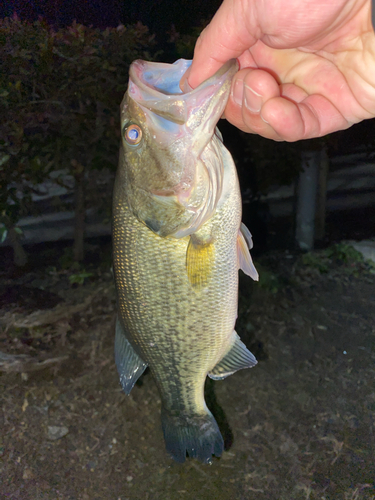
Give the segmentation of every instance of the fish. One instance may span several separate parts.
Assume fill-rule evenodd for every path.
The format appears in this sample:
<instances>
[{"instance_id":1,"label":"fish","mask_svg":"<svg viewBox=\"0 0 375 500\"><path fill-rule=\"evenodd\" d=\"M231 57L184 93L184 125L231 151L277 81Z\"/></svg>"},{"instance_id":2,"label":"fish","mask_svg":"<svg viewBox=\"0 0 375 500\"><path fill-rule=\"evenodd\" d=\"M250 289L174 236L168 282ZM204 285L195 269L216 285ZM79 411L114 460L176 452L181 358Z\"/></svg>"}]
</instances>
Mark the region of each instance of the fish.
<instances>
[{"instance_id":1,"label":"fish","mask_svg":"<svg viewBox=\"0 0 375 500\"><path fill-rule=\"evenodd\" d=\"M128 395L147 366L155 379L161 401L161 422L167 451L175 461L183 463L187 456L209 464L213 456L220 457L223 451L223 439L215 419L207 407L204 397L204 385L207 376L220 381L238 370L255 366L257 361L235 332L238 297L238 268L257 281L258 275L251 258L252 238L250 232L241 222L241 196L235 165L216 126L228 100L232 78L238 69L236 60L230 61L194 90L187 85L181 91L179 83L192 61L181 59L172 64L136 60L130 66L128 88L121 105L121 142L118 167L114 185L112 234L113 238L113 265L117 298L117 315L115 331L115 360L122 389Z\"/></svg>"}]
</instances>

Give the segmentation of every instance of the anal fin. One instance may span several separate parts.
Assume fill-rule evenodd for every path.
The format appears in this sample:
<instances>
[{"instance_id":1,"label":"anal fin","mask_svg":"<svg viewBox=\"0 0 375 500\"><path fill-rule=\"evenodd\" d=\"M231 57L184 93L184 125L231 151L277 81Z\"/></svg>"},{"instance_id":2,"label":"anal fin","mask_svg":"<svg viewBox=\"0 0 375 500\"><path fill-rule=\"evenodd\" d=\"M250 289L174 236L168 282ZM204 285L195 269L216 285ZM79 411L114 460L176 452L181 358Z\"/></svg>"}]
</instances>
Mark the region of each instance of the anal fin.
<instances>
[{"instance_id":1,"label":"anal fin","mask_svg":"<svg viewBox=\"0 0 375 500\"><path fill-rule=\"evenodd\" d=\"M254 355L249 351L241 340L237 333L233 330L233 341L229 350L226 354L213 369L208 375L212 379L217 380L221 380L241 369L250 368L256 365L257 361Z\"/></svg>"},{"instance_id":2,"label":"anal fin","mask_svg":"<svg viewBox=\"0 0 375 500\"><path fill-rule=\"evenodd\" d=\"M125 393L129 395L135 383L145 370L147 365L135 351L127 339L123 328L118 317L116 321L115 344L115 360L120 379L121 386Z\"/></svg>"}]
</instances>

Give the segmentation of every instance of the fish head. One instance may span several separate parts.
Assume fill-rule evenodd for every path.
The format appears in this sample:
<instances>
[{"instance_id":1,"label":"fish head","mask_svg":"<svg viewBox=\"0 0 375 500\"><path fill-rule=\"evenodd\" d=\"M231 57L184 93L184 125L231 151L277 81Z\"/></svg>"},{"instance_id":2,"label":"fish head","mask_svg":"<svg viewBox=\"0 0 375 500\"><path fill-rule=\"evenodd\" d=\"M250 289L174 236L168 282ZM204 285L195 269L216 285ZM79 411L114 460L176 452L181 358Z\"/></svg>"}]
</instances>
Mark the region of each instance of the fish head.
<instances>
[{"instance_id":1,"label":"fish head","mask_svg":"<svg viewBox=\"0 0 375 500\"><path fill-rule=\"evenodd\" d=\"M121 105L121 121L122 139L119 168L125 183L124 190L129 207L137 218L160 236L184 237L197 231L214 213L222 190L223 174L223 165L215 129L227 103L232 78L238 68L235 60L229 61L218 72L195 89L186 88L183 92L179 86L180 80L192 62L181 59L172 64L156 63L137 60L130 67L128 88Z\"/></svg>"}]
</instances>

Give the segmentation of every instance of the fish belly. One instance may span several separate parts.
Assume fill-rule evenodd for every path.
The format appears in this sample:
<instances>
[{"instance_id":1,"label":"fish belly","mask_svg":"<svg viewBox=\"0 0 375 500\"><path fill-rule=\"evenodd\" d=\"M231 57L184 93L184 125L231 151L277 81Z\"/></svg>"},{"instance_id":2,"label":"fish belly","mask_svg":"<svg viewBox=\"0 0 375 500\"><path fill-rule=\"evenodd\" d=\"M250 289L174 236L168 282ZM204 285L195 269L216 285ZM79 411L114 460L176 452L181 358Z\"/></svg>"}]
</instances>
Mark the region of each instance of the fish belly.
<instances>
[{"instance_id":1,"label":"fish belly","mask_svg":"<svg viewBox=\"0 0 375 500\"><path fill-rule=\"evenodd\" d=\"M161 238L153 233L135 218L125 205L115 216L114 227L114 263L118 296L119 313L124 325L127 337L145 362L149 365L163 391L164 381L167 385L171 378L186 378L195 379L206 376L207 372L212 369L225 352L234 327L237 309L238 270L236 245L238 225L225 220L236 215L234 211L222 210L228 217L223 217L218 212L210 223L215 228L214 253L208 285L199 289L193 288L187 276L186 263L186 255L189 237L181 239ZM168 402L168 395L162 395L163 401ZM221 222L223 226L222 230L215 222Z\"/></svg>"}]
</instances>

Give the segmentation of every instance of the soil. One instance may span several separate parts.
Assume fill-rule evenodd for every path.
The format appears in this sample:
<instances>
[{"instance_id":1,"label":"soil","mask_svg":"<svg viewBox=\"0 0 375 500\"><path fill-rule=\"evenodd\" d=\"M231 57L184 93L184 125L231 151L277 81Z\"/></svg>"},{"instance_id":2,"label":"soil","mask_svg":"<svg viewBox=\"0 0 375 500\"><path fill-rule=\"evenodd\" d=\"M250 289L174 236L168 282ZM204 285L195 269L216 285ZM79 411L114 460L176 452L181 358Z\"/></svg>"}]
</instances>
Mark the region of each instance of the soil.
<instances>
[{"instance_id":1,"label":"soil","mask_svg":"<svg viewBox=\"0 0 375 500\"><path fill-rule=\"evenodd\" d=\"M310 254L308 259L282 251L271 252L260 260L261 281L257 285L242 278L237 332L260 361L252 370L243 370L224 380L207 384L207 398L225 437L226 450L221 458L214 458L210 466L188 459L183 465L174 463L165 452L160 422L160 400L153 378L147 371L128 397L121 391L113 356L115 293L108 262L87 264L85 271L93 276L82 276L82 270L73 271L52 266L47 253L38 252L38 258L44 263L19 276L10 276L10 269L2 271L0 297L1 316L0 351L9 355L26 355L0 374L0 497L5 499L128 500L231 500L235 499L280 500L375 500L375 276L370 266L364 263L331 257L321 250Z\"/></svg>"}]
</instances>

